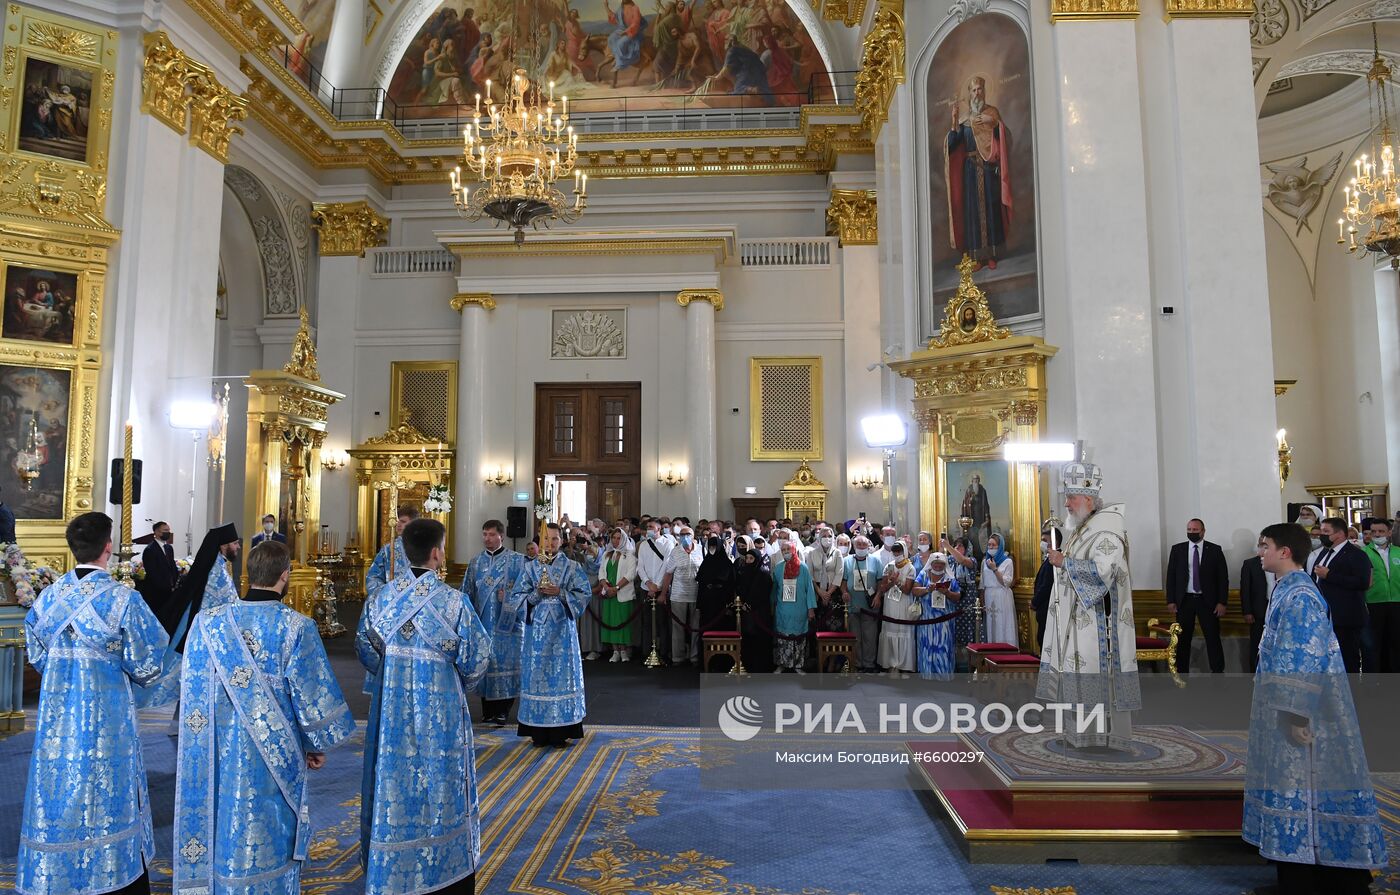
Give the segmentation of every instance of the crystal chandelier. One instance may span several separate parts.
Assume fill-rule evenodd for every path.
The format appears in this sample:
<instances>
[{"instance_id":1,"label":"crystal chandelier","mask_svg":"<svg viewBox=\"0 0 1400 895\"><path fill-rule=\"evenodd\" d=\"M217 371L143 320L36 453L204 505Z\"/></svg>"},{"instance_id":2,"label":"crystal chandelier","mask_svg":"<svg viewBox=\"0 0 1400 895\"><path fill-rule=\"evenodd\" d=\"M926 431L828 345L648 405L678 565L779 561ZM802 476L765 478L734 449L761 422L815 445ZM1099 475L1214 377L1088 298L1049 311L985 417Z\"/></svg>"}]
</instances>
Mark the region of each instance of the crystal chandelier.
<instances>
[{"instance_id":1,"label":"crystal chandelier","mask_svg":"<svg viewBox=\"0 0 1400 895\"><path fill-rule=\"evenodd\" d=\"M525 226L535 229L556 221L574 223L586 207L587 175L576 169L577 137L568 121L568 97L563 95L557 115L554 100L554 82L549 82L547 95L537 82L532 82L523 68L516 68L505 103L496 104L491 97L491 80L486 81L485 118L482 113L482 96L478 93L472 122L464 128L463 162L450 174L454 202L460 215L474 222L486 216L515 230L515 245L523 245ZM573 175L574 183L572 205L554 184ZM463 169L481 182L473 190L465 181Z\"/></svg>"},{"instance_id":2,"label":"crystal chandelier","mask_svg":"<svg viewBox=\"0 0 1400 895\"><path fill-rule=\"evenodd\" d=\"M1355 175L1345 189L1344 218L1339 219L1339 244L1346 246L1349 253L1365 252L1389 257L1391 268L1400 268L1400 198L1397 194L1397 182L1395 136L1390 119L1392 69L1379 53L1375 25L1373 24L1373 62L1366 76L1373 140L1369 153L1364 153L1354 160Z\"/></svg>"}]
</instances>

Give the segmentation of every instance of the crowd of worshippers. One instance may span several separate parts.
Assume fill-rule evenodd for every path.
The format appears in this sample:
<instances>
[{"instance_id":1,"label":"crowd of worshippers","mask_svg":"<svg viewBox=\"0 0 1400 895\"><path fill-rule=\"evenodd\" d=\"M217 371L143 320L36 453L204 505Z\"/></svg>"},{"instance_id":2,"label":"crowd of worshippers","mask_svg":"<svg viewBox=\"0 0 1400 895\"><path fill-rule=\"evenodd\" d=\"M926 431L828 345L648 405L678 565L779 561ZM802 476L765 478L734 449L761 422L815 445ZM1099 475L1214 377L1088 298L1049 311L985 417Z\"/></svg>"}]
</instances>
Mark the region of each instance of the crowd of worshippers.
<instances>
[{"instance_id":1,"label":"crowd of worshippers","mask_svg":"<svg viewBox=\"0 0 1400 895\"><path fill-rule=\"evenodd\" d=\"M841 523L752 518L740 522L648 515L607 524L599 518L576 523L563 516L559 524L562 553L582 570L586 591L572 618L584 661L641 662L653 653L665 664L699 666L704 632L734 632L740 618L741 659L746 671L803 674L817 669L816 638L827 631L854 634L854 671L888 673L894 677L952 675L958 647L983 639L1017 644L1013 591L1015 569L1004 534L993 531L982 540L922 532L909 535L859 519ZM522 573L540 551L537 537L518 554L505 546L502 524L492 519L483 527L484 552L473 561L462 584L489 627L494 607L483 595ZM367 594L388 582L389 546L378 554L366 580ZM972 607L980 595L986 617L980 636ZM486 718L504 723L506 713L487 707ZM400 527L417 516L413 507L402 509ZM1046 574L1042 583L1047 595L1052 576Z\"/></svg>"}]
</instances>

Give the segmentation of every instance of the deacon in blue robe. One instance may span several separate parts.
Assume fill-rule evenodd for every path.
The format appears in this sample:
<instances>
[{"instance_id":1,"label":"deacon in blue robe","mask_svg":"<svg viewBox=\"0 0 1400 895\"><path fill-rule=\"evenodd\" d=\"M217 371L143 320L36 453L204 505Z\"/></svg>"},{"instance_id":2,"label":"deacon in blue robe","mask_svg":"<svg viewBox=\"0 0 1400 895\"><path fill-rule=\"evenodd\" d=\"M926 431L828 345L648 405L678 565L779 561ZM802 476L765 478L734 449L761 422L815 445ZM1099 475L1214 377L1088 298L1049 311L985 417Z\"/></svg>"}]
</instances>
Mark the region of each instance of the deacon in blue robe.
<instances>
[{"instance_id":1,"label":"deacon in blue robe","mask_svg":"<svg viewBox=\"0 0 1400 895\"><path fill-rule=\"evenodd\" d=\"M281 602L290 572L290 555L284 543L267 541L252 550L248 558L249 591L246 599L200 611L188 638L182 677L173 859L174 893L297 893L311 837L307 771L323 766L324 752L354 734L355 726L313 621Z\"/></svg>"},{"instance_id":2,"label":"deacon in blue robe","mask_svg":"<svg viewBox=\"0 0 1400 895\"><path fill-rule=\"evenodd\" d=\"M401 537L396 537L393 542L380 548L373 561L366 575L365 584L366 603L368 603L390 579L391 570L391 551L393 556L392 565L392 574L395 579L407 576L411 565L406 555Z\"/></svg>"},{"instance_id":3,"label":"deacon in blue robe","mask_svg":"<svg viewBox=\"0 0 1400 895\"><path fill-rule=\"evenodd\" d=\"M235 525L229 523L208 531L188 571L178 584L169 602L156 612L170 634L170 644L163 659L164 672L159 680L138 697L138 705L143 708L166 706L176 702L180 694L181 661L191 623L203 609L228 605L238 600L238 592L232 576L230 560L237 557L240 547Z\"/></svg>"},{"instance_id":4,"label":"deacon in blue robe","mask_svg":"<svg viewBox=\"0 0 1400 895\"><path fill-rule=\"evenodd\" d=\"M492 519L484 524L482 535L485 549L470 562L461 587L492 639L491 661L480 687L483 721L503 725L519 692L521 671L521 646L524 630L523 614L511 613L512 623L502 627L504 605L524 567L524 556L503 546L504 527L500 521Z\"/></svg>"},{"instance_id":5,"label":"deacon in blue robe","mask_svg":"<svg viewBox=\"0 0 1400 895\"><path fill-rule=\"evenodd\" d=\"M956 611L961 588L945 554L933 553L925 567L916 578L912 594L918 601L921 621L942 617ZM916 665L920 676L926 679L950 680L954 672L954 630L953 619L945 621L920 625L916 628Z\"/></svg>"},{"instance_id":6,"label":"deacon in blue robe","mask_svg":"<svg viewBox=\"0 0 1400 895\"><path fill-rule=\"evenodd\" d=\"M409 574L384 586L364 609L369 621L361 627L359 653L374 681L365 744L361 821L361 840L366 895L422 895L426 893L472 891L480 850L480 824L468 692L485 676L491 656L491 639L464 594L440 580L436 571L445 565L445 528L434 519L416 519L403 530L404 549L411 564Z\"/></svg>"},{"instance_id":7,"label":"deacon in blue robe","mask_svg":"<svg viewBox=\"0 0 1400 895\"><path fill-rule=\"evenodd\" d=\"M1254 685L1247 760L1242 837L1278 866L1280 892L1362 893L1368 891L1371 870L1387 867L1386 848L1348 679L1324 599L1302 567L1310 549L1309 534L1295 524L1277 524L1262 530L1264 568L1278 576L1266 615Z\"/></svg>"},{"instance_id":8,"label":"deacon in blue robe","mask_svg":"<svg viewBox=\"0 0 1400 895\"><path fill-rule=\"evenodd\" d=\"M66 541L79 565L40 594L24 620L29 661L42 676L35 737L23 810L14 888L25 895L57 895L65 893L149 892L146 870L155 854L150 806L133 692L159 677L168 636L143 599L134 591L114 581L106 569L111 553L112 519L98 512L77 516L67 525Z\"/></svg>"},{"instance_id":9,"label":"deacon in blue robe","mask_svg":"<svg viewBox=\"0 0 1400 895\"><path fill-rule=\"evenodd\" d=\"M530 736L536 746L566 746L569 740L583 737L582 724L586 711L581 655L578 640L577 619L587 606L591 595L583 567L560 552L562 540L558 525L548 524L544 550L536 560L527 562L506 604L502 625L523 617L525 625L518 736Z\"/></svg>"}]
</instances>

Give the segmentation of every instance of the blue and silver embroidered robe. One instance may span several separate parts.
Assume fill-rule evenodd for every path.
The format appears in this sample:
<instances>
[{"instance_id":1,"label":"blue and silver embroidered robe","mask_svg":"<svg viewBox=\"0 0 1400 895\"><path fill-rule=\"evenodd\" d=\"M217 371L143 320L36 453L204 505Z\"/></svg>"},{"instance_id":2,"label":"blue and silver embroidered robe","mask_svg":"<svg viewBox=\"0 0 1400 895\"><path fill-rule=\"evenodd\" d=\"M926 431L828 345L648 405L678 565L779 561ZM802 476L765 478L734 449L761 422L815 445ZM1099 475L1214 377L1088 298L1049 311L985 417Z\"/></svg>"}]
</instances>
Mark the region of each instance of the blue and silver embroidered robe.
<instances>
[{"instance_id":1,"label":"blue and silver embroidered robe","mask_svg":"<svg viewBox=\"0 0 1400 895\"><path fill-rule=\"evenodd\" d=\"M350 736L356 729L313 621L287 606L271 600L231 604L199 612L187 642L182 675L174 837L174 893L180 895L296 895L300 890L300 872L310 840L306 751L324 752Z\"/></svg>"},{"instance_id":2,"label":"blue and silver embroidered robe","mask_svg":"<svg viewBox=\"0 0 1400 895\"><path fill-rule=\"evenodd\" d=\"M468 566L461 590L471 601L482 623L492 638L492 656L489 668L480 686L480 694L484 699L499 700L515 698L519 694L521 670L521 645L524 633L524 616L518 613L509 614L514 623L502 626L501 621L507 617L502 609L525 565L524 555L503 548L495 557L484 551L474 558Z\"/></svg>"},{"instance_id":3,"label":"blue and silver embroidered robe","mask_svg":"<svg viewBox=\"0 0 1400 895\"><path fill-rule=\"evenodd\" d=\"M411 577L411 567L404 550L402 538L395 538L393 542L380 548L366 574L365 585L366 605L390 579L390 553L393 552L393 575L396 579Z\"/></svg>"},{"instance_id":4,"label":"blue and silver embroidered robe","mask_svg":"<svg viewBox=\"0 0 1400 895\"><path fill-rule=\"evenodd\" d=\"M954 647L954 620L920 625L915 628L916 650L916 667L921 677L927 679L951 680L955 668ZM916 578L916 586L930 588L929 592L918 598L921 611L920 620L939 618L957 610L958 604L949 598L948 594L933 589L934 585L946 583L951 594L960 594L961 586L951 568L938 576L926 566Z\"/></svg>"},{"instance_id":5,"label":"blue and silver embroidered robe","mask_svg":"<svg viewBox=\"0 0 1400 895\"><path fill-rule=\"evenodd\" d=\"M173 703L180 697L182 656L174 649L185 637L192 622L187 609L170 640L163 663L164 671L159 681L138 695L138 706L142 708L164 707ZM206 582L200 608L202 612L237 602L239 598L228 560L221 554L216 557Z\"/></svg>"},{"instance_id":6,"label":"blue and silver embroidered robe","mask_svg":"<svg viewBox=\"0 0 1400 895\"><path fill-rule=\"evenodd\" d=\"M1269 601L1254 684L1248 749L1242 836L1270 860L1341 867L1376 869L1387 867L1386 848L1350 688L1325 601L1307 574L1296 570L1278 581ZM1286 732L1291 723L1288 714L1307 721L1315 741L1309 746L1294 743Z\"/></svg>"},{"instance_id":7,"label":"blue and silver embroidered robe","mask_svg":"<svg viewBox=\"0 0 1400 895\"><path fill-rule=\"evenodd\" d=\"M120 889L138 878L155 855L149 800L132 687L152 683L160 674L168 635L138 593L115 582L106 571L94 571L81 580L71 570L38 596L25 621L29 661L42 675L36 734L25 797L15 884L24 895L88 895Z\"/></svg>"},{"instance_id":8,"label":"blue and silver embroidered robe","mask_svg":"<svg viewBox=\"0 0 1400 895\"><path fill-rule=\"evenodd\" d=\"M1092 513L1065 541L1063 568L1057 569L1048 612L1037 685L1038 700L1083 706L1086 715L1102 705L1107 728L1078 732L1076 724L1069 724L1063 738L1075 747L1104 746L1126 750L1131 742L1131 713L1142 706L1136 659L1136 643L1126 529L1122 504L1113 504Z\"/></svg>"},{"instance_id":9,"label":"blue and silver embroidered robe","mask_svg":"<svg viewBox=\"0 0 1400 895\"><path fill-rule=\"evenodd\" d=\"M367 895L411 895L443 888L474 873L480 854L480 827L468 692L484 677L490 660L491 640L466 597L428 572L417 578L406 576L385 587L364 607L368 619L357 638L361 656L374 680L365 749L361 831Z\"/></svg>"},{"instance_id":10,"label":"blue and silver embroidered robe","mask_svg":"<svg viewBox=\"0 0 1400 895\"><path fill-rule=\"evenodd\" d=\"M586 713L583 675L576 620L589 604L590 592L585 572L579 564L559 553L549 565L541 559L527 562L507 602L507 611L513 621L517 615L524 618L525 628L520 703L517 720L522 724L537 727L562 727L582 722ZM561 591L557 596L544 596L539 591L539 583L544 570Z\"/></svg>"}]
</instances>

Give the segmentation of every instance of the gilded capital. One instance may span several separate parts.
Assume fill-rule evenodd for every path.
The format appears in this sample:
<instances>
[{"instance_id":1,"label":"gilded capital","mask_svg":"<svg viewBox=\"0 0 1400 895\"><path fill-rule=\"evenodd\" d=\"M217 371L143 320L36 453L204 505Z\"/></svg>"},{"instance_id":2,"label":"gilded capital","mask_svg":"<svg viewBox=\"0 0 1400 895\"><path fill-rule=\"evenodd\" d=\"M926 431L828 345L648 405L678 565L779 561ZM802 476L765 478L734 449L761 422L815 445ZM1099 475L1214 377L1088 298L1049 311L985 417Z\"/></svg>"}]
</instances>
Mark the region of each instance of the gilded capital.
<instances>
[{"instance_id":1,"label":"gilded capital","mask_svg":"<svg viewBox=\"0 0 1400 895\"><path fill-rule=\"evenodd\" d=\"M855 84L855 108L860 113L864 127L868 130L872 141L878 138L879 130L888 116L888 109L897 85L904 81L906 43L904 22L900 13L903 4L881 0L870 29L863 41L861 63Z\"/></svg>"},{"instance_id":2,"label":"gilded capital","mask_svg":"<svg viewBox=\"0 0 1400 895\"><path fill-rule=\"evenodd\" d=\"M387 235L389 221L375 212L366 201L338 203L318 203L312 206L312 223L320 235L320 255L325 256L363 256L366 250L383 244Z\"/></svg>"},{"instance_id":3,"label":"gilded capital","mask_svg":"<svg viewBox=\"0 0 1400 895\"><path fill-rule=\"evenodd\" d=\"M717 312L724 308L724 297L722 291L715 289L688 289L677 293L676 302L682 307L688 307L692 301L700 301L709 302Z\"/></svg>"},{"instance_id":4,"label":"gilded capital","mask_svg":"<svg viewBox=\"0 0 1400 895\"><path fill-rule=\"evenodd\" d=\"M460 313L467 305L478 305L487 311L494 310L497 304L491 293L479 292L472 293L457 293L450 302L451 309Z\"/></svg>"},{"instance_id":5,"label":"gilded capital","mask_svg":"<svg viewBox=\"0 0 1400 895\"><path fill-rule=\"evenodd\" d=\"M1139 0L1051 0L1051 21L1133 19L1137 18L1140 12Z\"/></svg>"},{"instance_id":6,"label":"gilded capital","mask_svg":"<svg viewBox=\"0 0 1400 895\"><path fill-rule=\"evenodd\" d=\"M839 21L848 26L856 26L862 21L867 4L867 0L811 0L813 8L827 21Z\"/></svg>"},{"instance_id":7,"label":"gilded capital","mask_svg":"<svg viewBox=\"0 0 1400 895\"><path fill-rule=\"evenodd\" d=\"M1166 15L1168 19L1177 18L1232 17L1249 18L1253 16L1255 11L1255 0L1166 0Z\"/></svg>"},{"instance_id":8,"label":"gilded capital","mask_svg":"<svg viewBox=\"0 0 1400 895\"><path fill-rule=\"evenodd\" d=\"M877 210L876 194L874 190L857 190L833 189L826 215L826 229L828 235L837 235L842 246L875 245L878 241Z\"/></svg>"},{"instance_id":9,"label":"gilded capital","mask_svg":"<svg viewBox=\"0 0 1400 895\"><path fill-rule=\"evenodd\" d=\"M236 123L247 119L249 102L219 82L212 69L190 57L172 43L164 30L146 33L143 39L145 50L142 78L142 111L153 116L177 132L190 135L191 142L223 163L227 163L228 144L233 135L243 131Z\"/></svg>"}]
</instances>

